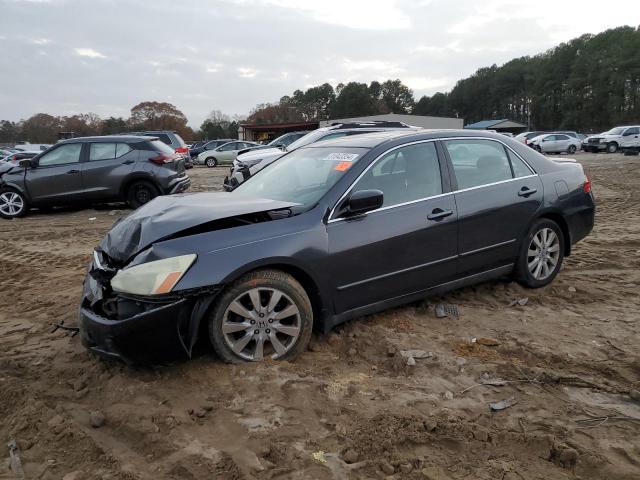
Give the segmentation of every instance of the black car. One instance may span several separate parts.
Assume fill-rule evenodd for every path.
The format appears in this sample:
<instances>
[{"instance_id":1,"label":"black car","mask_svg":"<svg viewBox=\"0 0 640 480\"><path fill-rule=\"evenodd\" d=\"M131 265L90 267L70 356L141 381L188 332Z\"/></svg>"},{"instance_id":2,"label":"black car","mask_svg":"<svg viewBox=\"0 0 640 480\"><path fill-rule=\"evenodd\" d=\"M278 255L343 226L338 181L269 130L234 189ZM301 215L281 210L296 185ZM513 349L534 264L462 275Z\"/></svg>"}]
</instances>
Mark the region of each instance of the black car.
<instances>
[{"instance_id":1,"label":"black car","mask_svg":"<svg viewBox=\"0 0 640 480\"><path fill-rule=\"evenodd\" d=\"M503 135L472 131L443 130L415 132L397 131L352 136L311 144L287 154L230 193L218 192L157 198L116 224L96 249L84 283L80 312L80 332L84 345L97 352L130 360L147 360L178 345L190 354L200 332L205 332L219 356L227 362L293 358L306 348L313 328L325 332L344 321L463 286L508 275L530 288L542 287L552 282L573 245L592 231L595 207L589 180L578 162L554 161Z\"/></svg>"},{"instance_id":2,"label":"black car","mask_svg":"<svg viewBox=\"0 0 640 480\"><path fill-rule=\"evenodd\" d=\"M184 158L155 137L139 136L114 136L75 138L59 142L54 146L30 159L22 159L17 163L7 162L0 165L0 217L10 219L25 215L30 207L46 207L60 205L102 203L116 201L126 201L135 209L159 195L182 192L190 186L190 178L185 174Z\"/></svg>"}]
</instances>

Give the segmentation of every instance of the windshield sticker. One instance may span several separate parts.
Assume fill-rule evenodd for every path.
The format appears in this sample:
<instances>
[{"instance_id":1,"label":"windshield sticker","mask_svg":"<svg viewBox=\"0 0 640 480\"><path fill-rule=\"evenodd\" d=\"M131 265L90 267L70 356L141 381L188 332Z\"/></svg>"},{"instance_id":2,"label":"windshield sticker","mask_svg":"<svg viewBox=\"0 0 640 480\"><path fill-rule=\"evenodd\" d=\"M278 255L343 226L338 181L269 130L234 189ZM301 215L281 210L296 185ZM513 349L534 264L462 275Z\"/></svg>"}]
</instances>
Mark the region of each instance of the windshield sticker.
<instances>
[{"instance_id":1,"label":"windshield sticker","mask_svg":"<svg viewBox=\"0 0 640 480\"><path fill-rule=\"evenodd\" d=\"M336 153L331 153L326 156L323 160L329 161L348 162L353 162L358 156L358 154L352 153L342 153L334 152Z\"/></svg>"},{"instance_id":2,"label":"windshield sticker","mask_svg":"<svg viewBox=\"0 0 640 480\"><path fill-rule=\"evenodd\" d=\"M343 161L339 163L334 167L334 170L338 171L343 172L347 170L351 167L352 163L351 161Z\"/></svg>"}]
</instances>

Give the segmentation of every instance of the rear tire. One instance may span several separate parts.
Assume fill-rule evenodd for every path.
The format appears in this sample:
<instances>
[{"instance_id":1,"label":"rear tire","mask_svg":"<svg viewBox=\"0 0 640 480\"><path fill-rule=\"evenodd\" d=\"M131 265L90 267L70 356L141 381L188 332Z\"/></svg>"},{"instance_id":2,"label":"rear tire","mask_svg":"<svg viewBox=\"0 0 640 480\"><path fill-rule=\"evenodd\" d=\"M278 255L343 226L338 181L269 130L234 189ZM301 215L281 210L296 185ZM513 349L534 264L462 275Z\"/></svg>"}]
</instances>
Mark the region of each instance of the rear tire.
<instances>
[{"instance_id":1,"label":"rear tire","mask_svg":"<svg viewBox=\"0 0 640 480\"><path fill-rule=\"evenodd\" d=\"M0 188L0 218L10 219L22 217L28 212L28 203L23 194L18 191L11 188Z\"/></svg>"},{"instance_id":2,"label":"rear tire","mask_svg":"<svg viewBox=\"0 0 640 480\"><path fill-rule=\"evenodd\" d=\"M576 152L577 148L575 145L570 145L566 153L573 154Z\"/></svg>"},{"instance_id":3,"label":"rear tire","mask_svg":"<svg viewBox=\"0 0 640 480\"><path fill-rule=\"evenodd\" d=\"M235 364L271 358L277 360L291 360L307 349L312 331L313 319L313 310L308 296L303 287L290 275L278 270L261 270L244 275L222 293L208 317L209 337L215 351L223 361Z\"/></svg>"},{"instance_id":4,"label":"rear tire","mask_svg":"<svg viewBox=\"0 0 640 480\"><path fill-rule=\"evenodd\" d=\"M559 225L550 219L542 218L533 223L522 243L521 250L516 266L516 278L519 283L529 288L539 288L547 285L553 281L561 268L564 256L564 236Z\"/></svg>"},{"instance_id":5,"label":"rear tire","mask_svg":"<svg viewBox=\"0 0 640 480\"><path fill-rule=\"evenodd\" d=\"M127 192L127 203L134 209L136 209L148 202L159 195L158 189L151 183L147 181L136 181L129 186Z\"/></svg>"},{"instance_id":6,"label":"rear tire","mask_svg":"<svg viewBox=\"0 0 640 480\"><path fill-rule=\"evenodd\" d=\"M214 157L208 157L205 161L205 165L210 168L216 167L217 165L217 159Z\"/></svg>"}]
</instances>

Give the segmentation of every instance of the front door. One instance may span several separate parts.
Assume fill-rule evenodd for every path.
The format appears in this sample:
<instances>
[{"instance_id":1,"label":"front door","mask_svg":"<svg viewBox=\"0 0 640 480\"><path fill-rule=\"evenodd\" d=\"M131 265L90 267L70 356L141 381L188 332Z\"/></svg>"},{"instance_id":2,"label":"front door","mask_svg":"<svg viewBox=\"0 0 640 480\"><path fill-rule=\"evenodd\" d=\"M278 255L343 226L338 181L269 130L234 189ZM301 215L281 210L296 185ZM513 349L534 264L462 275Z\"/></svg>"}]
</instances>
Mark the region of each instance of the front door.
<instances>
[{"instance_id":1,"label":"front door","mask_svg":"<svg viewBox=\"0 0 640 480\"><path fill-rule=\"evenodd\" d=\"M26 174L26 183L27 189L34 203L63 203L76 201L83 197L83 188L80 162L83 149L83 143L66 143L58 146L39 157L37 166L28 170Z\"/></svg>"},{"instance_id":2,"label":"front door","mask_svg":"<svg viewBox=\"0 0 640 480\"><path fill-rule=\"evenodd\" d=\"M139 150L134 150L126 143L96 142L89 144L88 159L82 163L82 181L88 199L97 200L105 200L120 197L123 180L131 172L138 158Z\"/></svg>"},{"instance_id":3,"label":"front door","mask_svg":"<svg viewBox=\"0 0 640 480\"><path fill-rule=\"evenodd\" d=\"M621 147L640 147L640 127L630 127L623 133L621 141Z\"/></svg>"},{"instance_id":4,"label":"front door","mask_svg":"<svg viewBox=\"0 0 640 480\"><path fill-rule=\"evenodd\" d=\"M393 149L378 159L351 188L349 192L375 189L383 192L384 202L381 208L356 218L332 218L327 225L331 263L327 267L333 280L335 309L337 313L418 292L453 279L456 273L457 238L457 213L453 195L443 190L440 165L433 141Z\"/></svg>"},{"instance_id":5,"label":"front door","mask_svg":"<svg viewBox=\"0 0 640 480\"><path fill-rule=\"evenodd\" d=\"M541 180L522 160L500 142L487 139L461 139L442 141L450 158L450 165L456 185L455 199L458 210L458 248L459 252L458 273L461 277L512 264L518 255L520 240L526 232L542 202L543 192Z\"/></svg>"}]
</instances>

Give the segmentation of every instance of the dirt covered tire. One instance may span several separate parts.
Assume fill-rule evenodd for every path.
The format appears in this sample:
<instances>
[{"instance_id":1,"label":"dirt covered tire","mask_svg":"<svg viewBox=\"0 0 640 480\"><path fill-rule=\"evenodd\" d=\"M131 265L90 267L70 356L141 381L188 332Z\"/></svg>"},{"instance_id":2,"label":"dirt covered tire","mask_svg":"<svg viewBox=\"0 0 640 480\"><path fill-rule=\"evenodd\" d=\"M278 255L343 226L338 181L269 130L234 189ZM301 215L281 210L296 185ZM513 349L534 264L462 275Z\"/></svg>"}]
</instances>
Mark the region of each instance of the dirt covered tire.
<instances>
[{"instance_id":1,"label":"dirt covered tire","mask_svg":"<svg viewBox=\"0 0 640 480\"><path fill-rule=\"evenodd\" d=\"M307 294L299 282L286 273L276 270L261 270L244 275L222 293L207 317L210 339L215 351L224 362L231 363L239 363L262 360L268 358L279 360L292 360L307 348L312 331L313 321L313 310Z\"/></svg>"},{"instance_id":2,"label":"dirt covered tire","mask_svg":"<svg viewBox=\"0 0 640 480\"><path fill-rule=\"evenodd\" d=\"M136 181L129 186L127 190L127 202L132 208L136 209L148 202L159 195L157 188L151 183L147 181Z\"/></svg>"},{"instance_id":3,"label":"dirt covered tire","mask_svg":"<svg viewBox=\"0 0 640 480\"><path fill-rule=\"evenodd\" d=\"M522 244L516 267L516 278L519 283L530 288L539 288L550 284L561 269L564 256L564 236L561 229L554 221L545 218L536 220L529 230Z\"/></svg>"},{"instance_id":4,"label":"dirt covered tire","mask_svg":"<svg viewBox=\"0 0 640 480\"><path fill-rule=\"evenodd\" d=\"M208 157L205 161L205 165L210 168L216 167L217 165L217 159L213 157Z\"/></svg>"},{"instance_id":5,"label":"dirt covered tire","mask_svg":"<svg viewBox=\"0 0 640 480\"><path fill-rule=\"evenodd\" d=\"M10 219L22 217L28 212L28 203L23 194L18 191L11 188L0 188L0 218Z\"/></svg>"}]
</instances>

